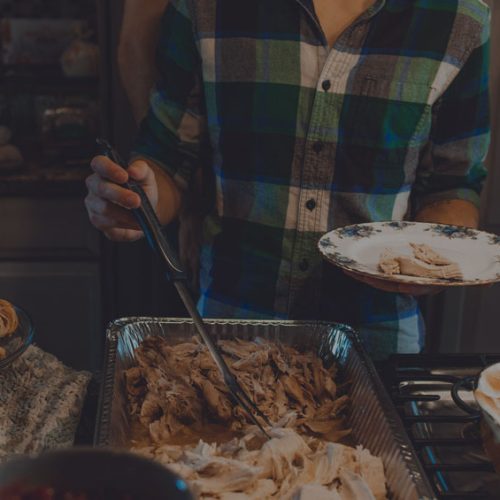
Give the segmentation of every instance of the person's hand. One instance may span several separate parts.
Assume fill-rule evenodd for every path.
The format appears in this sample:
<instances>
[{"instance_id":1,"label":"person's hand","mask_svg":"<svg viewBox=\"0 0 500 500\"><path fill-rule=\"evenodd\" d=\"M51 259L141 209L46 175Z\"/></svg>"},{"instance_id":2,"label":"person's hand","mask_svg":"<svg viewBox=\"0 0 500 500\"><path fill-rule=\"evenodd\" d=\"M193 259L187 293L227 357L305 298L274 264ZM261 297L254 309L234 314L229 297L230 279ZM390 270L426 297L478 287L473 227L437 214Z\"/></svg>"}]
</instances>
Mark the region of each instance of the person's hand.
<instances>
[{"instance_id":1,"label":"person's hand","mask_svg":"<svg viewBox=\"0 0 500 500\"><path fill-rule=\"evenodd\" d=\"M154 171L146 162L139 160L131 164L127 171L104 156L97 156L91 161L91 166L94 173L86 179L88 194L85 200L85 204L91 223L104 233L106 237L114 241L134 241L140 239L143 234L130 210L140 207L141 202L140 197L135 193L119 185L128 181L129 177L139 183L148 197L155 210L158 203L158 187Z\"/></svg>"},{"instance_id":2,"label":"person's hand","mask_svg":"<svg viewBox=\"0 0 500 500\"><path fill-rule=\"evenodd\" d=\"M417 296L432 295L442 291L447 287L421 285L417 285L409 283L398 282L374 278L345 270L344 271L347 275L354 279L377 289L387 292Z\"/></svg>"}]
</instances>

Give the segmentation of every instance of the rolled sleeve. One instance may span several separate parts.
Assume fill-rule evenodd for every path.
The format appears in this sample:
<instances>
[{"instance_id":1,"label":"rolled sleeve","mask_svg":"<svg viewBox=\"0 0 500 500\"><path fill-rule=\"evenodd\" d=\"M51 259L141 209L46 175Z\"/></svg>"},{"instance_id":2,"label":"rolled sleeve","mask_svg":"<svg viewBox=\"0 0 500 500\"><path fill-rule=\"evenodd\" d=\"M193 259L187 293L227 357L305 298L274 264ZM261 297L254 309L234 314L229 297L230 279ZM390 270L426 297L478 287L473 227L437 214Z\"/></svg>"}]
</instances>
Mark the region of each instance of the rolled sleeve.
<instances>
[{"instance_id":1,"label":"rolled sleeve","mask_svg":"<svg viewBox=\"0 0 500 500\"><path fill-rule=\"evenodd\" d=\"M157 66L159 78L155 87L151 94L149 111L141 126L132 154L132 159L139 157L151 159L173 177L180 187L186 188L199 164L200 149L206 128L206 116L201 74L201 62L195 39L189 7L186 0L171 0L162 19L160 35L157 50Z\"/></svg>"},{"instance_id":2,"label":"rolled sleeve","mask_svg":"<svg viewBox=\"0 0 500 500\"><path fill-rule=\"evenodd\" d=\"M461 70L433 107L432 128L429 142L423 153L413 190L413 211L416 215L423 207L442 201L457 199L467 200L479 207L480 195L487 173L484 161L487 154L490 140L489 93L489 28L486 22L479 37L478 42L470 52Z\"/></svg>"}]
</instances>

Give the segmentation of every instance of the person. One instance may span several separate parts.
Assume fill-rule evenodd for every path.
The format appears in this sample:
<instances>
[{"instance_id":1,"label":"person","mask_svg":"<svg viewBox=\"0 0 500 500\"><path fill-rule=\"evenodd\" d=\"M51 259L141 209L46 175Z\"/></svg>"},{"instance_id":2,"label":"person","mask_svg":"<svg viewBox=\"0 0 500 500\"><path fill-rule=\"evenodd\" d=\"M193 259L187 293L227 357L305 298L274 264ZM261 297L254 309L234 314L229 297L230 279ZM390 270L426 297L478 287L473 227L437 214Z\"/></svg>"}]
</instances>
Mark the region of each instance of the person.
<instances>
[{"instance_id":1,"label":"person","mask_svg":"<svg viewBox=\"0 0 500 500\"><path fill-rule=\"evenodd\" d=\"M139 0L125 0L122 24L118 49L118 66L122 84L129 99L133 115L138 125L145 117L149 107L149 95L158 76L155 64L155 48L157 44L160 30L160 20L169 0L150 0L146 2Z\"/></svg>"},{"instance_id":2,"label":"person","mask_svg":"<svg viewBox=\"0 0 500 500\"><path fill-rule=\"evenodd\" d=\"M326 320L346 322L357 329L374 358L382 359L392 352L419 352L423 339L423 326L415 294L429 291L407 285L383 285L374 280L359 281L322 261L316 245L323 232L346 225L375 221L413 220L477 227L479 196L486 174L483 161L488 148L489 134L488 92L489 10L482 0L384 0L286 0L250 2L171 0L162 19L157 52L158 81L150 101L150 110L140 130L128 173L102 156L91 161L94 172L87 181L89 193L85 203L92 223L114 241L132 241L142 236L128 210L138 206L139 198L117 185L130 176L142 184L165 225L176 218L196 171L211 170L216 202L204 221L200 266L201 297L197 306L205 317Z\"/></svg>"},{"instance_id":3,"label":"person","mask_svg":"<svg viewBox=\"0 0 500 500\"><path fill-rule=\"evenodd\" d=\"M138 126L146 116L149 106L149 99L150 93L158 76L155 64L155 48L158 41L161 17L169 0L149 0L145 3L141 0L125 0L123 18L118 49L118 65L121 81L128 98L133 115ZM189 276L192 287L195 291L199 289L199 250L201 243L201 233L204 209L204 198L201 186L201 173L198 172L190 189L183 194L183 205L178 217L179 221L177 238L181 260Z\"/></svg>"}]
</instances>

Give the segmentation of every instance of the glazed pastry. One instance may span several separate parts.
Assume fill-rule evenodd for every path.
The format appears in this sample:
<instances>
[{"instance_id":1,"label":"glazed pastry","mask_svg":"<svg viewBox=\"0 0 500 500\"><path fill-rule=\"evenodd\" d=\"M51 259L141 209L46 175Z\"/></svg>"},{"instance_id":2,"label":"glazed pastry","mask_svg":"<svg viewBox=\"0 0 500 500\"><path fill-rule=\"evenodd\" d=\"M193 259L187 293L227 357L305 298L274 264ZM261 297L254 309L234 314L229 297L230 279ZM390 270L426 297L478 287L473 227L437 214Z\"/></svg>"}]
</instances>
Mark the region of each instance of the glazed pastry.
<instances>
[{"instance_id":1,"label":"glazed pastry","mask_svg":"<svg viewBox=\"0 0 500 500\"><path fill-rule=\"evenodd\" d=\"M12 304L5 300L0 300L0 338L8 336L13 334L17 329L19 324L19 320L16 312Z\"/></svg>"}]
</instances>

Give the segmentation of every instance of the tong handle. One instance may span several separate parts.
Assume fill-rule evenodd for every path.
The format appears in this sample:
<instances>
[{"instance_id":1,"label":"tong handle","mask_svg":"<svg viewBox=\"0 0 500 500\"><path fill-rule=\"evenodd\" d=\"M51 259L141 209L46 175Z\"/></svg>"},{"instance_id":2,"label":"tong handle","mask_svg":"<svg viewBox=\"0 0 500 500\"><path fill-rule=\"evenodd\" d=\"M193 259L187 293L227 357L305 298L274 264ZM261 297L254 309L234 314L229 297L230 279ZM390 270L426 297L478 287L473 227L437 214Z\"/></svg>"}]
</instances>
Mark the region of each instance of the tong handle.
<instances>
[{"instance_id":1,"label":"tong handle","mask_svg":"<svg viewBox=\"0 0 500 500\"><path fill-rule=\"evenodd\" d=\"M188 280L176 253L165 236L163 229L147 196L141 186L136 181L130 181L123 186L138 194L141 199L141 205L138 209L134 209L133 212L140 226L143 231L150 246L166 263L168 268L167 271L168 277L173 281Z\"/></svg>"},{"instance_id":2,"label":"tong handle","mask_svg":"<svg viewBox=\"0 0 500 500\"><path fill-rule=\"evenodd\" d=\"M170 280L175 281L187 281L187 276L176 253L166 237L160 222L146 194L140 185L134 179L129 181L122 186L134 192L140 197L141 201L140 207L132 211L150 246L167 264L167 274ZM128 165L121 158L117 151L105 139L98 139L97 142L101 149L101 153L126 170Z\"/></svg>"},{"instance_id":3,"label":"tong handle","mask_svg":"<svg viewBox=\"0 0 500 500\"><path fill-rule=\"evenodd\" d=\"M124 187L138 194L141 199L141 206L133 212L149 243L153 250L157 252L167 264L169 278L173 280L176 288L202 339L205 343L215 362L222 374L225 383L236 400L248 414L250 418L269 439L269 435L253 414L253 410L269 424L266 416L261 413L242 388L228 366L206 328L186 285L186 276L176 254L173 250L163 232L160 222L143 189L137 182L130 180ZM126 164L108 142L98 138L97 142L101 148L101 152L117 164L127 170Z\"/></svg>"}]
</instances>

